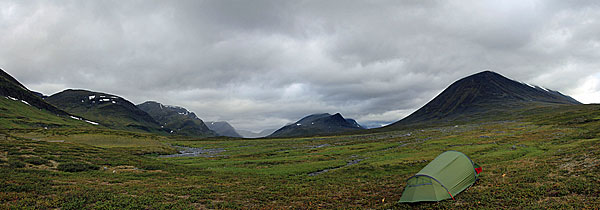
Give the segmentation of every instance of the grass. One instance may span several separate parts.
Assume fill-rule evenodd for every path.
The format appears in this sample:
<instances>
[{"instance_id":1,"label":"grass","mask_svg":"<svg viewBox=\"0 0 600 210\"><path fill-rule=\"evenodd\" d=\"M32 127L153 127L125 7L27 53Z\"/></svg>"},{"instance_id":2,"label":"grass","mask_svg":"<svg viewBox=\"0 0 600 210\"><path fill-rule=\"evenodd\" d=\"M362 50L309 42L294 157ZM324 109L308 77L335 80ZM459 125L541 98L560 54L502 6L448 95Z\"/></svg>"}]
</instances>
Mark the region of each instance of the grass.
<instances>
[{"instance_id":1,"label":"grass","mask_svg":"<svg viewBox=\"0 0 600 210\"><path fill-rule=\"evenodd\" d=\"M48 111L37 109L37 108L23 103L19 101L8 99L4 97L0 97L0 128L22 129L34 127L42 128L75 127L83 129L91 128L90 124L80 121L58 116Z\"/></svg>"},{"instance_id":2,"label":"grass","mask_svg":"<svg viewBox=\"0 0 600 210\"><path fill-rule=\"evenodd\" d=\"M166 137L143 133L102 129L94 129L84 130L68 128L66 129L13 129L9 132L14 136L29 139L42 141L75 143L95 146L105 148L115 148L130 149L139 153L137 154L156 153L164 154L176 152L177 151L160 141L162 139L166 139Z\"/></svg>"},{"instance_id":3,"label":"grass","mask_svg":"<svg viewBox=\"0 0 600 210\"><path fill-rule=\"evenodd\" d=\"M97 170L100 168L99 166L81 162L65 162L67 163L62 163L57 166L57 170L67 172L73 172L92 171Z\"/></svg>"},{"instance_id":4,"label":"grass","mask_svg":"<svg viewBox=\"0 0 600 210\"><path fill-rule=\"evenodd\" d=\"M291 208L428 209L488 209L507 208L511 209L564 208L587 209L600 209L600 175L599 171L600 131L600 105L582 105L534 109L521 115L518 121L498 121L416 129L326 137L275 139L232 139L210 138L204 139L172 138L132 132L73 128L0 130L0 187L0 208L55 208L70 209L93 208L122 209L261 209L266 208L287 209ZM447 150L460 150L484 168L478 182L470 188L455 196L456 201L448 200L432 203L403 204L398 202L408 178L413 175L438 155ZM164 158L157 155L174 151L168 145L195 147L220 151L206 156ZM312 177L308 174L326 169L330 170Z\"/></svg>"}]
</instances>

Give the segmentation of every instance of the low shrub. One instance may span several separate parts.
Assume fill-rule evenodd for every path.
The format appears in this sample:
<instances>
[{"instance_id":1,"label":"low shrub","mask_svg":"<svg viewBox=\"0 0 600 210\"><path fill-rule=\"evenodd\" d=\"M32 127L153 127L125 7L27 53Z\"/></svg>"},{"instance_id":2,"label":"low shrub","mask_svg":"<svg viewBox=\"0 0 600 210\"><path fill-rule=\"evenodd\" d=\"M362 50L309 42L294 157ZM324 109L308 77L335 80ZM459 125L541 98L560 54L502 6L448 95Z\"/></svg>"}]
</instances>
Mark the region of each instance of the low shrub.
<instances>
[{"instance_id":1,"label":"low shrub","mask_svg":"<svg viewBox=\"0 0 600 210\"><path fill-rule=\"evenodd\" d=\"M150 170L163 170L165 169L165 165L164 164L156 163L143 163L139 166L141 169Z\"/></svg>"},{"instance_id":2,"label":"low shrub","mask_svg":"<svg viewBox=\"0 0 600 210\"><path fill-rule=\"evenodd\" d=\"M70 162L66 163L60 163L57 168L58 170L68 172L79 172L86 171L97 170L101 167L99 166L85 163L77 162Z\"/></svg>"},{"instance_id":3,"label":"low shrub","mask_svg":"<svg viewBox=\"0 0 600 210\"><path fill-rule=\"evenodd\" d=\"M43 159L39 157L28 157L23 159L24 162L29 163L35 165L42 165L49 164L49 161L45 159Z\"/></svg>"},{"instance_id":4,"label":"low shrub","mask_svg":"<svg viewBox=\"0 0 600 210\"><path fill-rule=\"evenodd\" d=\"M24 162L16 160L9 160L9 166L12 168L23 168L27 165Z\"/></svg>"}]
</instances>

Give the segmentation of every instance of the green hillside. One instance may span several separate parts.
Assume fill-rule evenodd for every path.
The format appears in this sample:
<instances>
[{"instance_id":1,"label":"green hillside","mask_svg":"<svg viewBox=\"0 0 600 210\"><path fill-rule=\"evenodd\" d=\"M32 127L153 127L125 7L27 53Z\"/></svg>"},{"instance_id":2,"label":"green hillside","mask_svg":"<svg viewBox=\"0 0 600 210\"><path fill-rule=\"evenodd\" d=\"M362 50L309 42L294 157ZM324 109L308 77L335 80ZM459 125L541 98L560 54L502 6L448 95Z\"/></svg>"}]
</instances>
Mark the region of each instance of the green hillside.
<instances>
[{"instance_id":1,"label":"green hillside","mask_svg":"<svg viewBox=\"0 0 600 210\"><path fill-rule=\"evenodd\" d=\"M53 95L47 98L46 101L61 109L71 113L113 129L167 134L167 132L162 129L158 123L149 115L127 100L115 95L103 93L84 90L75 90L69 89Z\"/></svg>"},{"instance_id":2,"label":"green hillside","mask_svg":"<svg viewBox=\"0 0 600 210\"><path fill-rule=\"evenodd\" d=\"M33 93L13 77L0 69L0 95L10 99L15 99L23 102L40 109L46 110L55 114L67 116L67 113L49 104Z\"/></svg>"},{"instance_id":3,"label":"green hillside","mask_svg":"<svg viewBox=\"0 0 600 210\"><path fill-rule=\"evenodd\" d=\"M72 127L82 128L82 129L94 127L95 126L83 121L70 118L66 116L60 116L47 110L40 109L24 103L19 100L14 100L7 97L0 97L0 129L18 129L47 128Z\"/></svg>"}]
</instances>

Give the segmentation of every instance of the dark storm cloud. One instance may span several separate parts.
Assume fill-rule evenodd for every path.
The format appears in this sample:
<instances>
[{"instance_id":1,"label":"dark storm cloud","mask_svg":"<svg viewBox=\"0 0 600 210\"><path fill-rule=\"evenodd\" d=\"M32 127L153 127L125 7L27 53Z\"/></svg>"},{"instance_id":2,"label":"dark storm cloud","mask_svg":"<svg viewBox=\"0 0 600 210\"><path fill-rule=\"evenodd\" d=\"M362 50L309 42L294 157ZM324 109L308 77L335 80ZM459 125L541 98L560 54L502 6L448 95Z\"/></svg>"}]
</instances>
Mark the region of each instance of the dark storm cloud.
<instances>
[{"instance_id":1,"label":"dark storm cloud","mask_svg":"<svg viewBox=\"0 0 600 210\"><path fill-rule=\"evenodd\" d=\"M8 1L0 2L0 26L4 29L0 37L0 67L12 74L32 89L51 94L66 88L84 88L121 95L137 103L150 100L187 107L206 120L227 120L240 129L257 130L277 127L306 115L319 112L338 112L364 123L384 123L398 120L423 105L455 80L486 69L491 69L511 78L561 91L587 103L600 101L600 62L600 7L593 1L330 1L238 1Z\"/></svg>"}]
</instances>

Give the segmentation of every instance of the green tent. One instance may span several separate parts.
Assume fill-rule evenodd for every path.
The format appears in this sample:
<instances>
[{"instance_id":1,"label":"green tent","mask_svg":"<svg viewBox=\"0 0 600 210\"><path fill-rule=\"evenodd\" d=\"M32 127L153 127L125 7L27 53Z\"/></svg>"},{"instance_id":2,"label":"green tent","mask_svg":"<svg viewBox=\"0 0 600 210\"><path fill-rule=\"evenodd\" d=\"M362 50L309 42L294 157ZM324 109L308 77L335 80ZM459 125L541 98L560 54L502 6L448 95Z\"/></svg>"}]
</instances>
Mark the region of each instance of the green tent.
<instances>
[{"instance_id":1,"label":"green tent","mask_svg":"<svg viewBox=\"0 0 600 210\"><path fill-rule=\"evenodd\" d=\"M446 151L437 157L415 175L411 177L407 180L407 184L401 197L399 202L440 201L446 199L453 198L459 193L471 186L477 179L482 170L480 166L472 162L472 160L463 153L456 151Z\"/></svg>"}]
</instances>

